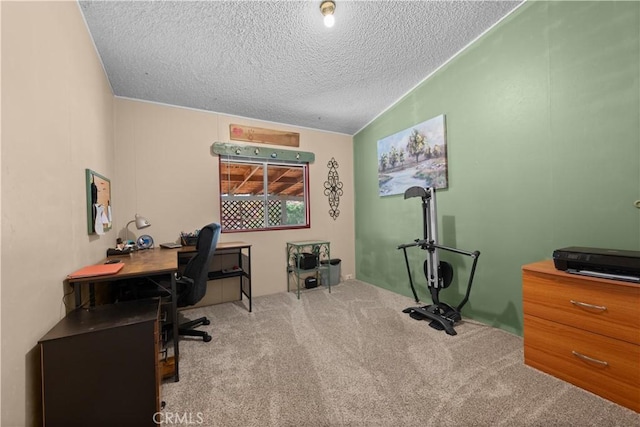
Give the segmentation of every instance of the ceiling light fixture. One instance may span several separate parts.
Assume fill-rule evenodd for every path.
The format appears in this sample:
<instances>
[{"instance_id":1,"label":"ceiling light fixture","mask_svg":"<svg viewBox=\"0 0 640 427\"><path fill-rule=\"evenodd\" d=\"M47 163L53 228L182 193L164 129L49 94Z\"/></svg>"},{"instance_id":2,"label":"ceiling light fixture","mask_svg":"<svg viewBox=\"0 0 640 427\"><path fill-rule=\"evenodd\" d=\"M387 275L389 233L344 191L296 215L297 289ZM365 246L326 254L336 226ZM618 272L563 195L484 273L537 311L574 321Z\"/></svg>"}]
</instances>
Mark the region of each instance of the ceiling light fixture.
<instances>
[{"instance_id":1,"label":"ceiling light fixture","mask_svg":"<svg viewBox=\"0 0 640 427\"><path fill-rule=\"evenodd\" d=\"M334 25L335 21L334 13L335 9L335 2L332 0L326 0L321 3L320 8L321 12L324 17L324 22L325 26L330 28Z\"/></svg>"}]
</instances>

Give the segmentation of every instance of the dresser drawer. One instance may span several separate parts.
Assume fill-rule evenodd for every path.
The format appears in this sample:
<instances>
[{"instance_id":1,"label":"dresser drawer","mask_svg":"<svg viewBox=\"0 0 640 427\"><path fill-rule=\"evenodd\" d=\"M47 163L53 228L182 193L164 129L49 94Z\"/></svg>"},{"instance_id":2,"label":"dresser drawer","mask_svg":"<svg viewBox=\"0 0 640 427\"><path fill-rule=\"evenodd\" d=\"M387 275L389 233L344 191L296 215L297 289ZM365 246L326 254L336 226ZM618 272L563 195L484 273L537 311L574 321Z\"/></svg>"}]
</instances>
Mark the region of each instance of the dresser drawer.
<instances>
[{"instance_id":1,"label":"dresser drawer","mask_svg":"<svg viewBox=\"0 0 640 427\"><path fill-rule=\"evenodd\" d=\"M640 346L532 316L524 315L524 355L526 364L627 407L640 412Z\"/></svg>"},{"instance_id":2,"label":"dresser drawer","mask_svg":"<svg viewBox=\"0 0 640 427\"><path fill-rule=\"evenodd\" d=\"M550 274L524 270L523 271L523 313L531 315L587 330L640 345L640 287L633 285L620 285L618 281L610 284L603 281L588 281L581 277L561 272Z\"/></svg>"}]
</instances>

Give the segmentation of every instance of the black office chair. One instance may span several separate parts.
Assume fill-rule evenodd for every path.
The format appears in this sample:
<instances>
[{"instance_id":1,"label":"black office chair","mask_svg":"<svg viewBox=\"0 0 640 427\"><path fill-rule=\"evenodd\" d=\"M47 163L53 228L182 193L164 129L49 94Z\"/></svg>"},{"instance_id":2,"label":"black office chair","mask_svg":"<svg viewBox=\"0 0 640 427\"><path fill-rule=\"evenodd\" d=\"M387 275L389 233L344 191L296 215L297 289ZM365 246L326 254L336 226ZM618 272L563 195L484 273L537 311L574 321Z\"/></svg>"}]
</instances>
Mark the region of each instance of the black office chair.
<instances>
[{"instance_id":1,"label":"black office chair","mask_svg":"<svg viewBox=\"0 0 640 427\"><path fill-rule=\"evenodd\" d=\"M177 307L185 307L194 305L200 301L206 293L209 268L217 245L221 230L220 224L212 223L202 228L198 235L196 246L197 253L189 260L183 273L176 279L177 299ZM205 316L197 319L188 321L184 323L179 324L179 335L189 336L202 337L204 342L209 342L213 338L205 331L195 330L194 328L201 325L207 325L211 323Z\"/></svg>"}]
</instances>

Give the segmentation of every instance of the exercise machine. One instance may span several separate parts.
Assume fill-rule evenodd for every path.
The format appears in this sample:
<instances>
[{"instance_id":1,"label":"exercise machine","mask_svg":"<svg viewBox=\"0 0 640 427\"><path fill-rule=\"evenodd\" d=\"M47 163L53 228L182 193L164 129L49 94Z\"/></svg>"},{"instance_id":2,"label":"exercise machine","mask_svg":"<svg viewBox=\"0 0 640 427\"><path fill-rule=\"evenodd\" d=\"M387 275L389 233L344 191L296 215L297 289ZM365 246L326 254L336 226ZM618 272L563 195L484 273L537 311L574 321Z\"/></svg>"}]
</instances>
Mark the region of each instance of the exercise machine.
<instances>
[{"instance_id":1,"label":"exercise machine","mask_svg":"<svg viewBox=\"0 0 640 427\"><path fill-rule=\"evenodd\" d=\"M427 257L424 262L423 267L433 304L424 306L410 307L402 310L416 320L430 320L429 325L435 329L444 331L449 335L457 335L454 325L461 320L460 311L468 301L480 251L471 252L444 246L438 244L437 233L436 192L435 188L429 187L425 188L415 186L405 190L404 199L416 197L421 197L422 201L424 232L423 239L416 239L411 243L399 245L398 249L403 249L410 284L416 303L420 302L413 282L412 275L407 255L407 248L416 247L427 251ZM439 261L438 250L444 250L463 255L470 256L473 260L465 296L459 304L454 307L439 300L439 292L450 285L453 279L453 267L447 261Z\"/></svg>"}]
</instances>

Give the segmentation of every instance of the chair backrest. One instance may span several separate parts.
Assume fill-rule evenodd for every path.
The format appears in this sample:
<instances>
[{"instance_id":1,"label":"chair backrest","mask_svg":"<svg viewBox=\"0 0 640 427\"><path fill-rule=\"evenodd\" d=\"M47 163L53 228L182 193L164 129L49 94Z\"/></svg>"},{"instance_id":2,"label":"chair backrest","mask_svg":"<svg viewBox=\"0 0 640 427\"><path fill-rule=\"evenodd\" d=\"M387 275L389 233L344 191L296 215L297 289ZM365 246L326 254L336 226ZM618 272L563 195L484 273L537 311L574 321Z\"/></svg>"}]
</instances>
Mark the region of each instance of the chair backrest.
<instances>
[{"instance_id":1,"label":"chair backrest","mask_svg":"<svg viewBox=\"0 0 640 427\"><path fill-rule=\"evenodd\" d=\"M196 253L189 261L182 275L183 276L193 280L193 284L187 291L180 294L177 302L180 307L193 305L200 301L206 294L209 268L217 245L221 230L220 224L216 223L212 223L202 228L198 235L196 246Z\"/></svg>"}]
</instances>

